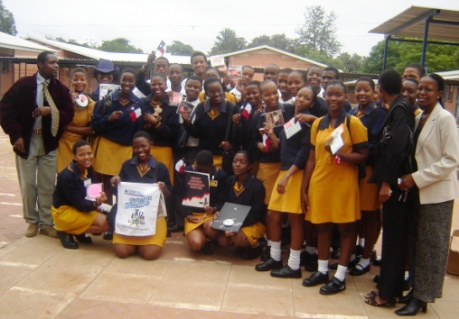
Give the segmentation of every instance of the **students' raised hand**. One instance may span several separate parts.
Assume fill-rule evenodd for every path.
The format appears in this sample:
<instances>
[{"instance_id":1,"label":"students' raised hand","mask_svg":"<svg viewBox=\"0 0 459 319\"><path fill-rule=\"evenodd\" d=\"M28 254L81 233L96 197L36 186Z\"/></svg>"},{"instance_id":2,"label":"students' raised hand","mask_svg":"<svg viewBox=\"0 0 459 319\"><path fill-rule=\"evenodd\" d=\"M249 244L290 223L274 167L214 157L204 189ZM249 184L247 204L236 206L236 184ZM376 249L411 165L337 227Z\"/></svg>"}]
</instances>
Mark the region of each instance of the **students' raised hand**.
<instances>
[{"instance_id":1,"label":"students' raised hand","mask_svg":"<svg viewBox=\"0 0 459 319\"><path fill-rule=\"evenodd\" d=\"M147 64L150 66L155 62L156 58L156 52L154 52L156 51L152 52L148 55L147 60Z\"/></svg>"}]
</instances>

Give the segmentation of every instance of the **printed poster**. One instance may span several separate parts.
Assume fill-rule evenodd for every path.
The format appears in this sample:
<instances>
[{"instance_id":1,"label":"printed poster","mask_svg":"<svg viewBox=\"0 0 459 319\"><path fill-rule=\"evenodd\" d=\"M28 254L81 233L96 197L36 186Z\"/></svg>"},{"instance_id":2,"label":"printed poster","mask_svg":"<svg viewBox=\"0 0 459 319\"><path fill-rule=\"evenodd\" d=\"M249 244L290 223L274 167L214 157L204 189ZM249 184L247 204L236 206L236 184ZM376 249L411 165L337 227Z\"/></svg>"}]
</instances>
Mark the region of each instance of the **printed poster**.
<instances>
[{"instance_id":1,"label":"printed poster","mask_svg":"<svg viewBox=\"0 0 459 319\"><path fill-rule=\"evenodd\" d=\"M210 179L209 174L199 172L189 171L184 171L184 180L185 186L184 195L182 201L182 206L201 208L210 204Z\"/></svg>"}]
</instances>

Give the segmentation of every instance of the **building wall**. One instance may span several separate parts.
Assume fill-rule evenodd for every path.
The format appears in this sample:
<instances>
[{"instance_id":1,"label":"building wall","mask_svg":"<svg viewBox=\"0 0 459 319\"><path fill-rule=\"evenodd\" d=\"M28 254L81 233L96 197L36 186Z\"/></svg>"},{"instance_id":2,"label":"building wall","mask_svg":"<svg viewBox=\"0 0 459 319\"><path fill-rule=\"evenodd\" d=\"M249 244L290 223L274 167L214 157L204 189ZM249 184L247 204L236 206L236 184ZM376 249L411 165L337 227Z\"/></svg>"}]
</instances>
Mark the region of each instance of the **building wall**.
<instances>
[{"instance_id":1,"label":"building wall","mask_svg":"<svg viewBox=\"0 0 459 319\"><path fill-rule=\"evenodd\" d=\"M269 64L277 64L281 69L286 68L306 70L313 64L276 52L266 49L260 49L260 50L244 53L228 57L228 66L235 65L239 66L248 65L258 69L263 68ZM263 80L263 74L256 71L254 79L259 81Z\"/></svg>"}]
</instances>

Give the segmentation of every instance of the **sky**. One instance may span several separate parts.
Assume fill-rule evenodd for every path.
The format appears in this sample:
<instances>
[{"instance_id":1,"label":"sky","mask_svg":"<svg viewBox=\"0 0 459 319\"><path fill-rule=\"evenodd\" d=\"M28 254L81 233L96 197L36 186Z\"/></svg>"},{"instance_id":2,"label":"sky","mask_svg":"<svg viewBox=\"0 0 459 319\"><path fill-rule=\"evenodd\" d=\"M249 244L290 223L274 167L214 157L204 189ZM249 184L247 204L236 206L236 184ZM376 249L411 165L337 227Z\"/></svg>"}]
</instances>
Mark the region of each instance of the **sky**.
<instances>
[{"instance_id":1,"label":"sky","mask_svg":"<svg viewBox=\"0 0 459 319\"><path fill-rule=\"evenodd\" d=\"M32 36L40 38L51 37L61 37L65 39L74 39L79 42L94 41L99 44L103 41L121 37L129 39L131 44L141 49L146 53L156 49L161 40L165 41L166 45L178 40L190 45L196 50L207 52L211 49L220 30L230 28L236 31L237 36L245 38L248 42L255 37L265 34L269 35L284 33L290 38L298 37L296 31L303 25L306 6L320 5L328 12L332 11L337 15L336 24L336 37L342 45L341 52L355 53L364 56L369 55L371 48L383 39L383 35L369 34L368 31L376 27L407 9L412 5L444 9L459 10L459 0L385 0L381 1L343 0L287 0L281 1L267 0L263 1L233 0L224 1L212 0L171 0L167 1L149 0L79 0L75 1L63 0L3 0L3 4L14 16L18 33L20 37Z\"/></svg>"}]
</instances>

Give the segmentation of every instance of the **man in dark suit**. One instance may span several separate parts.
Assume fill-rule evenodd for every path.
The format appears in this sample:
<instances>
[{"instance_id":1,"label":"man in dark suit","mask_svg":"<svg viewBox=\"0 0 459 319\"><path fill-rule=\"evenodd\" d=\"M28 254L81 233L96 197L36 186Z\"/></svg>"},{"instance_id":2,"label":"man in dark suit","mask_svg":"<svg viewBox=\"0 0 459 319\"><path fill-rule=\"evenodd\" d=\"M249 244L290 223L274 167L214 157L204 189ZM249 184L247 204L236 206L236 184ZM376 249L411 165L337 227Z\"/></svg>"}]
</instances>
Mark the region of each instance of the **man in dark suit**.
<instances>
[{"instance_id":1,"label":"man in dark suit","mask_svg":"<svg viewBox=\"0 0 459 319\"><path fill-rule=\"evenodd\" d=\"M38 72L32 76L19 79L8 91L0 102L0 123L5 133L9 135L10 141L16 154L16 163L23 204L23 215L29 226L26 233L26 237L34 237L38 232L53 237L57 237L57 233L53 226L51 213L52 195L55 183L57 146L59 139L64 128L73 118L73 105L68 88L55 78L59 71L58 58L52 51L44 51L38 55L37 60Z\"/></svg>"}]
</instances>

